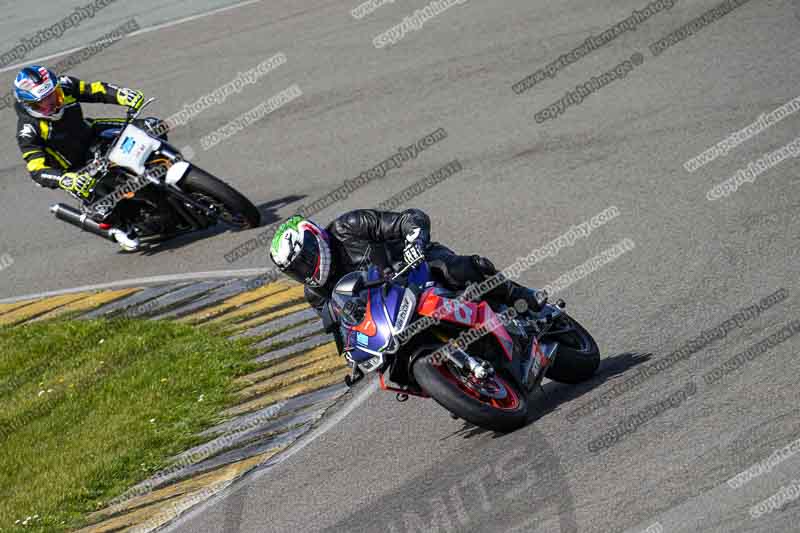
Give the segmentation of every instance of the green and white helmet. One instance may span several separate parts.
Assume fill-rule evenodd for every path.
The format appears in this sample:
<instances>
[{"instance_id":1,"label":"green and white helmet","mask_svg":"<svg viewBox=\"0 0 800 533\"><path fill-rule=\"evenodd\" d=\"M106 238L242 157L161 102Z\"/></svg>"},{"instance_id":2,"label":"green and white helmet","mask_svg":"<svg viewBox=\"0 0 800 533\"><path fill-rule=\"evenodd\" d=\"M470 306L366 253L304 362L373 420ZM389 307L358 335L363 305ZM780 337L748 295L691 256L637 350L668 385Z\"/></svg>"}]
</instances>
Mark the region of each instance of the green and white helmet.
<instances>
[{"instance_id":1,"label":"green and white helmet","mask_svg":"<svg viewBox=\"0 0 800 533\"><path fill-rule=\"evenodd\" d=\"M273 238L270 251L270 258L283 273L300 282L313 287L322 287L328 279L331 269L331 260L330 237L326 230L309 220L299 215L295 215L280 225Z\"/></svg>"}]
</instances>

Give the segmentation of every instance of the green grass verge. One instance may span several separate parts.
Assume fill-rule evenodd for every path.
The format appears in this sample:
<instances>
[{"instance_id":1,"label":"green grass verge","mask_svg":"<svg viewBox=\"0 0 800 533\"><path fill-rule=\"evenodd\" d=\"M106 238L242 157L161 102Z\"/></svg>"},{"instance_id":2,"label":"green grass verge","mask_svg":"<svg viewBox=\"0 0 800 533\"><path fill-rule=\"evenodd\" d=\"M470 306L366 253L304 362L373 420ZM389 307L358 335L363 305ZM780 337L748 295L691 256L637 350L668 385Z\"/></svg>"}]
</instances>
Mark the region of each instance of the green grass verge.
<instances>
[{"instance_id":1,"label":"green grass verge","mask_svg":"<svg viewBox=\"0 0 800 533\"><path fill-rule=\"evenodd\" d=\"M214 327L197 328L165 321L129 320L43 322L14 328L0 328L0 531L65 531L83 525L87 513L101 509L112 498L166 466L170 457L200 442L195 435L216 421L219 412L232 401L232 379L255 368L249 361L255 354L246 340L229 341ZM39 516L23 526L26 517Z\"/></svg>"}]
</instances>

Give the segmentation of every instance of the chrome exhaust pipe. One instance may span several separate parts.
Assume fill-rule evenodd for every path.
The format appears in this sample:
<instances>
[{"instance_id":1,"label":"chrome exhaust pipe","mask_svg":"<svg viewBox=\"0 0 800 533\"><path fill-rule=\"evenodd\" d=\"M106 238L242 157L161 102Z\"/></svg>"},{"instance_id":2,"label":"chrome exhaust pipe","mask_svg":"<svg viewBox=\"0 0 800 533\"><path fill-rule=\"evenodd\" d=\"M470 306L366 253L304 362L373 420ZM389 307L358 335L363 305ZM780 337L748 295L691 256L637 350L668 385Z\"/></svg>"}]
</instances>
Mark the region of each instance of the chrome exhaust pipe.
<instances>
[{"instance_id":1,"label":"chrome exhaust pipe","mask_svg":"<svg viewBox=\"0 0 800 533\"><path fill-rule=\"evenodd\" d=\"M89 217L89 216L66 204L59 203L51 206L50 211L54 214L56 218L71 224L83 230L105 238L113 242L117 242L111 230L110 226L105 228L99 223Z\"/></svg>"}]
</instances>

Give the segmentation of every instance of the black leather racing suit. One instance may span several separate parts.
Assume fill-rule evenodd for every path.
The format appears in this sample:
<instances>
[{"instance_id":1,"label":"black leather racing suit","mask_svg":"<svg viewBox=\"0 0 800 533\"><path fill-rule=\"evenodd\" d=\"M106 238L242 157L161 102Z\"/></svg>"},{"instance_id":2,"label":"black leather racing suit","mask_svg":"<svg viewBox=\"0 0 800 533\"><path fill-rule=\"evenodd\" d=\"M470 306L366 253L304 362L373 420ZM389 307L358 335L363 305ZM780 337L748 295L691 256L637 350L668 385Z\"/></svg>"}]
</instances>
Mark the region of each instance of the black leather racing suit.
<instances>
[{"instance_id":1,"label":"black leather racing suit","mask_svg":"<svg viewBox=\"0 0 800 533\"><path fill-rule=\"evenodd\" d=\"M331 222L326 229L331 238L332 269L325 286L317 288L305 286L305 298L324 319L324 308L331 296L333 288L341 277L350 272L365 269L371 264L384 268L401 264L407 235L419 229L419 238L428 243L430 236L430 217L419 209L408 209L400 213L363 209L348 212ZM478 283L497 273L493 264L486 258L476 255L458 255L448 248L436 242L430 242L425 249L425 255L432 272L437 279L452 290L463 290L471 283ZM503 284L483 296L510 305L519 298L529 299L532 295L530 290L507 279Z\"/></svg>"},{"instance_id":2,"label":"black leather racing suit","mask_svg":"<svg viewBox=\"0 0 800 533\"><path fill-rule=\"evenodd\" d=\"M33 117L26 112L18 102L14 106L17 113L18 121L16 138L31 177L39 185L49 188L58 188L59 180L64 172L76 170L87 163L88 150L92 142L103 130L120 126L124 119L88 119L84 118L80 103L106 103L124 105L118 101L118 86L98 81L89 83L71 76L60 76L59 81L64 94L64 114L59 120L48 120ZM144 119L140 122L149 127L156 127L155 119Z\"/></svg>"}]
</instances>

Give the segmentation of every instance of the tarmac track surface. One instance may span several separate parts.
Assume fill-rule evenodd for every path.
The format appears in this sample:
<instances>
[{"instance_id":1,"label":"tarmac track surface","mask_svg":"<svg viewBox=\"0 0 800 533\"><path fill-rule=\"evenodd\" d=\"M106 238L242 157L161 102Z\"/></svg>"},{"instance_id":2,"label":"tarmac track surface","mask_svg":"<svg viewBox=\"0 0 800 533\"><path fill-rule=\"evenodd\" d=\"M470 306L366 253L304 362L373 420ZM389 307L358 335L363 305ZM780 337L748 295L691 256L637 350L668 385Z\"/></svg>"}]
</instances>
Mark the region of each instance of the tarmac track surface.
<instances>
[{"instance_id":1,"label":"tarmac track surface","mask_svg":"<svg viewBox=\"0 0 800 533\"><path fill-rule=\"evenodd\" d=\"M267 223L282 218L440 127L448 137L315 216L321 223L354 207L374 206L456 158L464 169L408 203L431 213L435 238L463 253L483 253L504 266L613 205L620 215L524 273L520 281L542 287L625 238L636 247L559 292L571 313L595 335L604 357L597 379L577 387L546 383L544 396L534 398L534 421L523 430L501 437L463 425L430 401L395 402L390 394L374 393L330 430L281 463L256 474L180 521L173 529L186 532L341 531L658 531L797 531L797 499L754 519L749 508L800 478L800 458L792 456L737 490L725 481L800 437L797 403L798 337L761 351L713 385L702 376L798 317L798 161L790 158L725 198L709 202L706 192L764 154L795 139L800 116L791 115L691 175L682 163L797 95L800 7L796 1L751 0L655 57L647 46L717 5L712 1L680 1L518 96L510 86L647 5L646 1L468 1L452 7L390 47L376 50L371 39L427 4L388 3L359 21L349 15L356 2L276 0L256 3L125 39L74 69L76 75L137 87L161 99L151 111L165 117L280 51L288 62L222 104L209 108L171 135L177 146L194 146L197 164L228 179L261 206ZM263 247L231 265L223 255L259 232L217 232L183 240L149 255L123 255L108 244L51 219L46 207L63 195L31 187L13 140L13 112L3 110L7 134L2 140L0 250L14 259L0 274L2 297L156 274L267 266ZM572 421L566 416L707 330L782 287L788 296L705 347L592 412ZM296 82L304 96L207 151L198 148L200 138ZM533 116L582 82L609 70L638 51L644 62L554 119L538 124ZM676 401L607 448L590 452L590 443L630 416L668 397ZM142 17L141 27L181 16L172 12L153 22L149 4L108 7L94 18L96 37L131 16ZM29 27L39 28L59 17L49 12ZM100 116L110 110L87 106L89 115ZM14 72L0 74L6 85Z\"/></svg>"}]
</instances>

